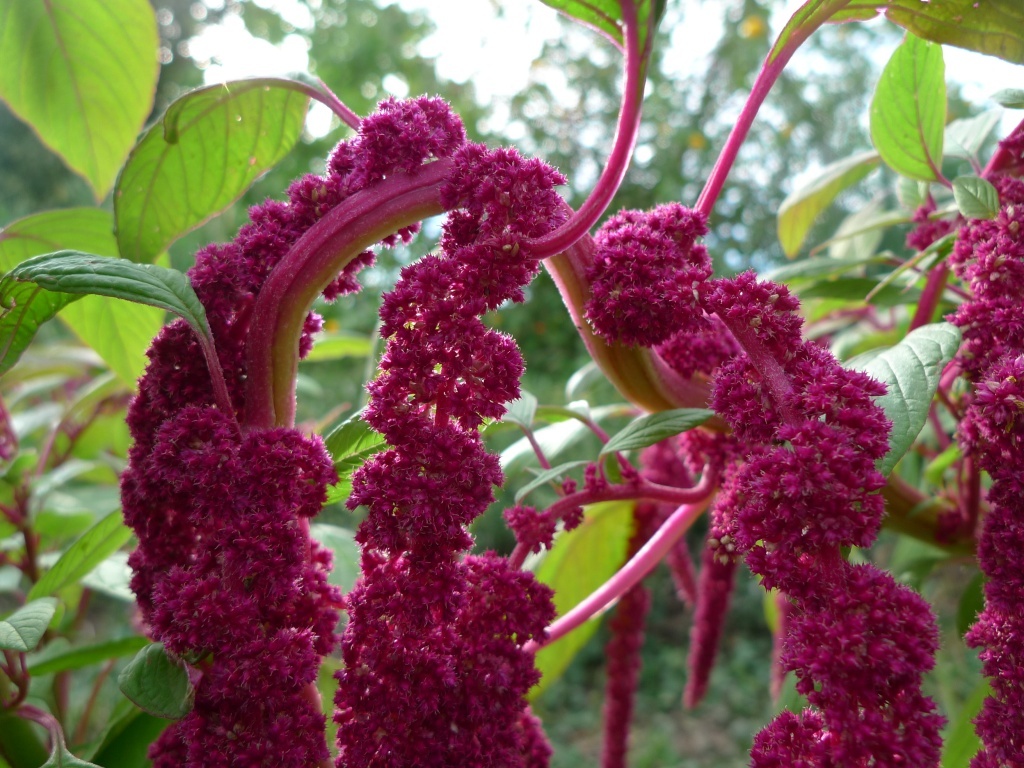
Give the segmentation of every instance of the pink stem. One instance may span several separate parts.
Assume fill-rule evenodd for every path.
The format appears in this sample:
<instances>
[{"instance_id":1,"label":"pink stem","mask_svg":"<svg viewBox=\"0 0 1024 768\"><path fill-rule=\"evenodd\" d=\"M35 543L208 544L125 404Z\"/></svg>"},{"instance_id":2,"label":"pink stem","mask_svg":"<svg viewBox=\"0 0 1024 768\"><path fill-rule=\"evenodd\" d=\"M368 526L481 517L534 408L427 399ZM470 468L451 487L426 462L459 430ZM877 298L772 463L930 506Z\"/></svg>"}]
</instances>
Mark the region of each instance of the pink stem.
<instances>
[{"instance_id":1,"label":"pink stem","mask_svg":"<svg viewBox=\"0 0 1024 768\"><path fill-rule=\"evenodd\" d=\"M705 486L706 497L698 502L681 505L626 565L593 593L551 625L548 629L545 645L556 641L581 625L608 606L616 599L638 583L659 563L679 539L705 510L710 500L710 492L717 480L712 472L706 472L700 486ZM523 650L535 652L541 646L535 641L529 641Z\"/></svg>"},{"instance_id":2,"label":"pink stem","mask_svg":"<svg viewBox=\"0 0 1024 768\"><path fill-rule=\"evenodd\" d=\"M943 261L929 273L927 282L908 330L908 333L924 325L930 323L946 285L949 272L948 263Z\"/></svg>"},{"instance_id":3,"label":"pink stem","mask_svg":"<svg viewBox=\"0 0 1024 768\"><path fill-rule=\"evenodd\" d=\"M981 174L983 178L989 179L995 175L1004 172L1020 172L1020 168L1015 169L1009 165L1018 160L1008 146L1007 140L1016 138L1024 134L1024 120L1022 120L999 145L998 149L995 151Z\"/></svg>"},{"instance_id":4,"label":"pink stem","mask_svg":"<svg viewBox=\"0 0 1024 768\"><path fill-rule=\"evenodd\" d=\"M783 47L776 54L774 46L762 67L737 121L733 127L696 204L696 209L709 217L714 206L756 116L766 97L794 53L828 18L830 14L820 14L817 18L796 28Z\"/></svg>"},{"instance_id":5,"label":"pink stem","mask_svg":"<svg viewBox=\"0 0 1024 768\"><path fill-rule=\"evenodd\" d=\"M294 389L298 363L298 346L306 316L315 298L354 257L383 238L403 227L443 211L439 197L439 190L451 167L450 160L437 160L410 174L397 174L357 192L333 209L302 236L270 274L254 305L246 349L247 364L245 428L253 429L293 425L295 410Z\"/></svg>"},{"instance_id":6,"label":"pink stem","mask_svg":"<svg viewBox=\"0 0 1024 768\"><path fill-rule=\"evenodd\" d=\"M527 244L532 255L539 260L562 252L590 231L607 208L623 180L635 146L640 124L644 83L644 57L640 51L638 22L634 2L622 2L625 44L624 83L618 123L612 149L601 176L591 193L576 213L557 229Z\"/></svg>"}]
</instances>

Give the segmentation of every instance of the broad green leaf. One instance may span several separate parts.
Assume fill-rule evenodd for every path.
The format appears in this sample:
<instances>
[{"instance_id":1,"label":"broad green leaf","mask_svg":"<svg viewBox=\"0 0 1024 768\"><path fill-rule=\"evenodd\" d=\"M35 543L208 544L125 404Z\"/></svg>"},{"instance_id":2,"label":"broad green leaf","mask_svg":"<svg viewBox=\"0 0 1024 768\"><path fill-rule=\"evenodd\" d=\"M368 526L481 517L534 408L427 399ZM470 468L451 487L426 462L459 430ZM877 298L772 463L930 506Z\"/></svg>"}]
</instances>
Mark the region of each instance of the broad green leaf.
<instances>
[{"instance_id":1,"label":"broad green leaf","mask_svg":"<svg viewBox=\"0 0 1024 768\"><path fill-rule=\"evenodd\" d=\"M310 527L310 535L317 541L332 551L334 555L332 572L329 576L329 582L347 592L351 590L360 572L360 549L351 530L332 525L321 523L312 523Z\"/></svg>"},{"instance_id":2,"label":"broad green leaf","mask_svg":"<svg viewBox=\"0 0 1024 768\"><path fill-rule=\"evenodd\" d=\"M0 621L0 649L21 652L27 652L35 649L56 612L58 601L54 598L47 597L29 602Z\"/></svg>"},{"instance_id":3,"label":"broad green leaf","mask_svg":"<svg viewBox=\"0 0 1024 768\"><path fill-rule=\"evenodd\" d=\"M961 214L967 219L993 219L998 215L1000 208L999 193L991 183L977 176L961 176L954 179L953 184L953 194Z\"/></svg>"},{"instance_id":4,"label":"broad green leaf","mask_svg":"<svg viewBox=\"0 0 1024 768\"><path fill-rule=\"evenodd\" d=\"M373 350L373 341L368 337L355 334L336 333L319 337L310 353L304 358L302 362L314 362L331 361L351 357L367 357Z\"/></svg>"},{"instance_id":5,"label":"broad green leaf","mask_svg":"<svg viewBox=\"0 0 1024 768\"><path fill-rule=\"evenodd\" d=\"M889 284L880 286L879 281L873 278L851 277L841 277L836 279L824 280L800 288L795 291L802 299L840 299L853 302L863 302L880 307L888 307L914 303L920 298L921 290L915 287L905 289L893 284Z\"/></svg>"},{"instance_id":6,"label":"broad green leaf","mask_svg":"<svg viewBox=\"0 0 1024 768\"><path fill-rule=\"evenodd\" d=\"M994 94L993 99L1004 108L1013 109L1024 109L1024 90L1020 89L1003 89Z\"/></svg>"},{"instance_id":7,"label":"broad green leaf","mask_svg":"<svg viewBox=\"0 0 1024 768\"><path fill-rule=\"evenodd\" d=\"M649 37L656 29L665 8L665 0L541 0L545 4L586 25L605 35L619 47L624 45L623 5L629 3L635 7L640 31L640 48L645 48Z\"/></svg>"},{"instance_id":8,"label":"broad green leaf","mask_svg":"<svg viewBox=\"0 0 1024 768\"><path fill-rule=\"evenodd\" d=\"M584 396L592 385L606 377L595 361L591 360L570 376L565 386L565 397L567 401L577 400Z\"/></svg>"},{"instance_id":9,"label":"broad green leaf","mask_svg":"<svg viewBox=\"0 0 1024 768\"><path fill-rule=\"evenodd\" d=\"M901 343L877 354L859 356L848 361L846 367L863 371L886 384L888 393L875 399L893 424L888 454L879 461L878 470L887 476L913 444L925 423L931 402L937 389L942 370L958 351L961 335L960 329L949 323L938 323L921 327L909 334Z\"/></svg>"},{"instance_id":10,"label":"broad green leaf","mask_svg":"<svg viewBox=\"0 0 1024 768\"><path fill-rule=\"evenodd\" d=\"M913 211L925 204L929 191L929 184L926 182L921 182L901 176L898 176L896 180L896 194L901 206L906 209Z\"/></svg>"},{"instance_id":11,"label":"broad green leaf","mask_svg":"<svg viewBox=\"0 0 1024 768\"><path fill-rule=\"evenodd\" d=\"M893 217L891 212L881 210L883 201L877 199L870 202L844 219L829 242L828 253L831 258L843 259L873 256L881 243L885 229ZM905 222L905 217L900 213L895 220Z\"/></svg>"},{"instance_id":12,"label":"broad green leaf","mask_svg":"<svg viewBox=\"0 0 1024 768\"><path fill-rule=\"evenodd\" d=\"M803 259L782 265L763 274L763 279L778 282L804 281L829 277L836 277L858 269L868 264L876 263L886 260L881 256L873 256L866 257L850 257L834 258L830 256L826 257L815 257Z\"/></svg>"},{"instance_id":13,"label":"broad green leaf","mask_svg":"<svg viewBox=\"0 0 1024 768\"><path fill-rule=\"evenodd\" d=\"M601 450L602 455L618 451L625 451L647 447L663 440L701 425L714 415L712 411L705 409L683 408L654 413L642 416L633 421L610 439Z\"/></svg>"},{"instance_id":14,"label":"broad green leaf","mask_svg":"<svg viewBox=\"0 0 1024 768\"><path fill-rule=\"evenodd\" d=\"M966 159L975 158L987 139L998 124L1001 118L1000 110L990 110L973 117L954 120L946 126L944 136L944 150L946 155Z\"/></svg>"},{"instance_id":15,"label":"broad green leaf","mask_svg":"<svg viewBox=\"0 0 1024 768\"><path fill-rule=\"evenodd\" d=\"M119 550L108 557L80 580L81 586L127 603L134 603L135 597L130 587L132 573L127 563L128 553Z\"/></svg>"},{"instance_id":16,"label":"broad green leaf","mask_svg":"<svg viewBox=\"0 0 1024 768\"><path fill-rule=\"evenodd\" d=\"M161 643L154 643L143 648L122 671L118 678L118 683L124 695L144 711L154 716L173 720L180 719L192 709L194 691L183 663L170 658Z\"/></svg>"},{"instance_id":17,"label":"broad green leaf","mask_svg":"<svg viewBox=\"0 0 1024 768\"><path fill-rule=\"evenodd\" d=\"M107 768L151 768L152 763L148 758L148 750L153 743L170 724L166 719L158 718L140 710L130 703L122 699L128 706L128 710L112 721L101 742L95 749L91 759L98 764Z\"/></svg>"},{"instance_id":18,"label":"broad green leaf","mask_svg":"<svg viewBox=\"0 0 1024 768\"><path fill-rule=\"evenodd\" d=\"M133 636L90 645L71 648L65 647L51 653L50 647L29 662L29 670L34 677L85 667L107 660L135 654L150 643L147 639L139 636Z\"/></svg>"},{"instance_id":19,"label":"broad green leaf","mask_svg":"<svg viewBox=\"0 0 1024 768\"><path fill-rule=\"evenodd\" d=\"M962 451L960 447L957 443L952 443L949 447L929 462L924 471L925 478L934 485L941 484L943 476L946 470L959 460L962 456Z\"/></svg>"},{"instance_id":20,"label":"broad green leaf","mask_svg":"<svg viewBox=\"0 0 1024 768\"><path fill-rule=\"evenodd\" d=\"M154 12L147 0L50 0L46 2L0 1L0 95L74 171L84 177L100 200L110 190L116 175L151 110L159 70L157 27Z\"/></svg>"},{"instance_id":21,"label":"broad green leaf","mask_svg":"<svg viewBox=\"0 0 1024 768\"><path fill-rule=\"evenodd\" d=\"M85 297L79 302L67 305L59 314L60 319L86 344L96 351L123 382L132 387L143 372L147 361L146 350L163 323L164 313L157 308L97 297ZM109 212L91 208L75 208L52 211L27 217L11 224L0 232L0 271L7 272L30 257L64 249L70 249L113 257L118 255L113 229L113 219Z\"/></svg>"},{"instance_id":22,"label":"broad green leaf","mask_svg":"<svg viewBox=\"0 0 1024 768\"><path fill-rule=\"evenodd\" d=\"M72 754L63 743L58 742L54 747L49 758L40 768L102 768L95 764L81 759Z\"/></svg>"},{"instance_id":23,"label":"broad green leaf","mask_svg":"<svg viewBox=\"0 0 1024 768\"><path fill-rule=\"evenodd\" d=\"M948 724L943 734L943 749L941 759L941 768L968 768L973 758L981 748L982 744L976 733L973 721L980 712L985 700L991 693L991 688L987 679L983 679L977 685L955 719Z\"/></svg>"},{"instance_id":24,"label":"broad green leaf","mask_svg":"<svg viewBox=\"0 0 1024 768\"><path fill-rule=\"evenodd\" d=\"M68 305L59 312L60 319L84 342L92 348L129 387L133 387L146 366L145 351L164 323L164 312L157 308L96 297L85 297L81 301ZM114 236L114 220L110 213L96 208L71 208L41 213L13 222L0 231L0 271L8 271L29 258L54 251L70 249L106 256L118 256L118 246Z\"/></svg>"},{"instance_id":25,"label":"broad green leaf","mask_svg":"<svg viewBox=\"0 0 1024 768\"><path fill-rule=\"evenodd\" d=\"M940 176L946 109L945 71L941 46L908 34L885 66L873 97L870 112L870 126L872 142L886 164L901 175L923 181L937 180Z\"/></svg>"},{"instance_id":26,"label":"broad green leaf","mask_svg":"<svg viewBox=\"0 0 1024 768\"><path fill-rule=\"evenodd\" d=\"M103 518L87 531L68 548L52 568L34 585L29 594L29 599L53 594L69 584L79 580L127 542L131 537L131 530L124 525L120 510L116 510Z\"/></svg>"},{"instance_id":27,"label":"broad green leaf","mask_svg":"<svg viewBox=\"0 0 1024 768\"><path fill-rule=\"evenodd\" d=\"M517 490L515 497L515 501L517 504L534 490L564 476L570 471L575 468L589 464L590 462L583 460L564 463L545 471L541 473L531 481Z\"/></svg>"},{"instance_id":28,"label":"broad green leaf","mask_svg":"<svg viewBox=\"0 0 1024 768\"><path fill-rule=\"evenodd\" d=\"M634 502L606 502L585 507L584 521L577 529L559 535L536 569L536 578L555 590L554 601L559 615L564 615L609 579L625 562L633 529ZM534 699L563 674L573 658L597 629L600 617L595 617L553 643L540 649L536 657L536 664L543 677L527 698Z\"/></svg>"},{"instance_id":29,"label":"broad green leaf","mask_svg":"<svg viewBox=\"0 0 1024 768\"><path fill-rule=\"evenodd\" d=\"M963 637L976 621L978 616L983 610L985 606L985 601L983 589L985 580L983 572L978 572L966 585L958 603L956 621L957 631Z\"/></svg>"},{"instance_id":30,"label":"broad green leaf","mask_svg":"<svg viewBox=\"0 0 1024 768\"><path fill-rule=\"evenodd\" d=\"M767 64L773 63L795 38L800 43L816 29L843 8L850 0L807 0L791 17L780 33L766 59Z\"/></svg>"},{"instance_id":31,"label":"broad green leaf","mask_svg":"<svg viewBox=\"0 0 1024 768\"><path fill-rule=\"evenodd\" d=\"M798 253L813 223L819 214L826 209L840 192L867 176L879 164L879 154L874 151L866 151L826 166L810 180L789 194L780 206L778 213L778 236L784 252L789 258Z\"/></svg>"},{"instance_id":32,"label":"broad green leaf","mask_svg":"<svg viewBox=\"0 0 1024 768\"><path fill-rule=\"evenodd\" d=\"M174 102L159 122L149 128L129 157L117 181L114 200L118 242L121 255L133 261L150 262L171 243L231 204L264 172L278 162L296 143L304 125L309 98L302 83L278 78L263 78L226 83L197 89Z\"/></svg>"},{"instance_id":33,"label":"broad green leaf","mask_svg":"<svg viewBox=\"0 0 1024 768\"><path fill-rule=\"evenodd\" d=\"M12 367L40 324L79 295L95 295L121 299L167 310L185 319L200 336L210 340L211 335L204 309L185 275L174 270L150 264L138 264L122 259L115 259L69 250L34 257L23 262L6 274L0 282L0 304L8 310L0 319L0 374Z\"/></svg>"},{"instance_id":34,"label":"broad green leaf","mask_svg":"<svg viewBox=\"0 0 1024 768\"><path fill-rule=\"evenodd\" d=\"M520 397L516 400L508 403L506 411L501 421L517 425L525 429L530 429L535 419L538 403L537 398L529 392L522 390Z\"/></svg>"}]
</instances>

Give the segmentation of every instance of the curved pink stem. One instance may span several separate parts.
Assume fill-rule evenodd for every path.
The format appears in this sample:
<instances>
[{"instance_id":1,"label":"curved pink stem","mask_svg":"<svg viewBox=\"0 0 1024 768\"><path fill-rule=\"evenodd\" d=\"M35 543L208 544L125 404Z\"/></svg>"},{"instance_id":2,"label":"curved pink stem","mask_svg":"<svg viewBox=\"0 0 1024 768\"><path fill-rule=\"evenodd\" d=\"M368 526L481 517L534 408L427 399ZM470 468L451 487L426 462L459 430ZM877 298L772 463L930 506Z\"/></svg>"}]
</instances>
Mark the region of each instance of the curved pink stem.
<instances>
[{"instance_id":1,"label":"curved pink stem","mask_svg":"<svg viewBox=\"0 0 1024 768\"><path fill-rule=\"evenodd\" d=\"M550 626L544 644L554 642L581 625L608 606L616 599L638 583L660 562L679 539L705 510L710 502L712 490L717 483L716 473L705 470L704 476L699 484L692 491L702 490L704 496L701 500L680 506L638 552L614 576ZM536 652L541 645L531 640L523 649Z\"/></svg>"}]
</instances>

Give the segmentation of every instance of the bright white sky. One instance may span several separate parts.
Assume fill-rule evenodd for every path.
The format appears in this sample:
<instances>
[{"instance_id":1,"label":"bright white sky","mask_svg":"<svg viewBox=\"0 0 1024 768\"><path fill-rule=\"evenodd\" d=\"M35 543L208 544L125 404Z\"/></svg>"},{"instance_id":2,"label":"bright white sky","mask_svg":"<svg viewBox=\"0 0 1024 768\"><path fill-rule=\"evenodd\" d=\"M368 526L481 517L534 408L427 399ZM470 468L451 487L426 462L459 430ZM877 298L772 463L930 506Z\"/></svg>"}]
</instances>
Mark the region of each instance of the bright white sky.
<instances>
[{"instance_id":1,"label":"bright white sky","mask_svg":"<svg viewBox=\"0 0 1024 768\"><path fill-rule=\"evenodd\" d=\"M433 19L438 31L425 41L421 54L436 58L440 76L460 82L473 81L480 99L499 108L528 83L532 62L537 58L545 41L561 34L556 12L536 0L500 0L501 18L497 0L393 0L404 9L422 11ZM251 37L238 17L230 17L226 25L210 28L189 45L194 57L213 61L205 72L208 83L256 75L278 75L308 69L308 56L305 42L300 35L287 36L279 47ZM945 57L948 78L963 83L963 96L981 105L1000 88L1024 88L1024 68L990 57L946 46ZM667 62L672 71L691 71L708 54L721 26L721 15L731 3L690 1L685 23L674 26ZM292 0L255 0L260 5L274 9L297 28L307 28L313 23L306 7ZM312 133L322 135L330 128L330 115L325 107L315 104L308 127ZM803 0L789 0L784 10L771 20L776 31ZM1019 120L1019 114L1009 113L1004 117L1004 132ZM401 81L385 85L404 97ZM800 67L799 53L792 66ZM883 61L890 51L879 51ZM211 6L224 0L206 0Z\"/></svg>"}]
</instances>

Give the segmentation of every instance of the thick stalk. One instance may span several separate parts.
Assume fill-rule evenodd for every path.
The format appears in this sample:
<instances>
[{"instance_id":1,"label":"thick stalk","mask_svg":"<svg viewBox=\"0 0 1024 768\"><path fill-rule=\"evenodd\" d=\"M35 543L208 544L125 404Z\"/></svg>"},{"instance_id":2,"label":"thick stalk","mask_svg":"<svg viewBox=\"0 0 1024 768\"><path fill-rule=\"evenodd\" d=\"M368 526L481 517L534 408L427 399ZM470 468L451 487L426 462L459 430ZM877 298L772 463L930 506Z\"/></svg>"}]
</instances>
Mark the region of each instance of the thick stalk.
<instances>
[{"instance_id":1,"label":"thick stalk","mask_svg":"<svg viewBox=\"0 0 1024 768\"><path fill-rule=\"evenodd\" d=\"M293 425L295 409L294 389L298 363L298 347L304 321L315 299L351 260L377 242L400 229L442 212L438 191L450 168L450 160L438 160L411 174L397 174L356 193L335 208L303 235L271 273L254 306L246 349L247 364L246 405L243 427L248 430Z\"/></svg>"}]
</instances>

